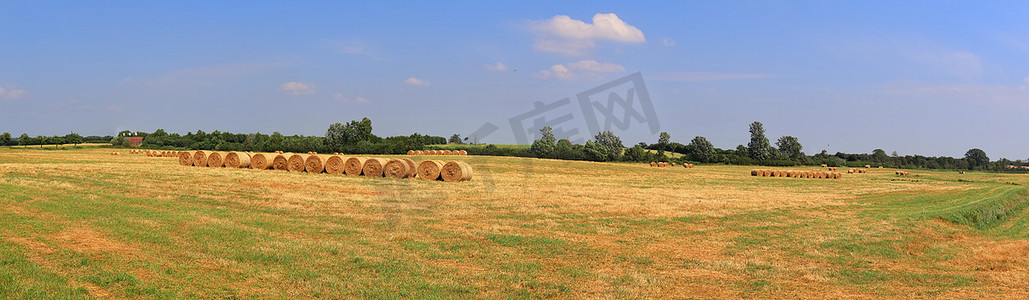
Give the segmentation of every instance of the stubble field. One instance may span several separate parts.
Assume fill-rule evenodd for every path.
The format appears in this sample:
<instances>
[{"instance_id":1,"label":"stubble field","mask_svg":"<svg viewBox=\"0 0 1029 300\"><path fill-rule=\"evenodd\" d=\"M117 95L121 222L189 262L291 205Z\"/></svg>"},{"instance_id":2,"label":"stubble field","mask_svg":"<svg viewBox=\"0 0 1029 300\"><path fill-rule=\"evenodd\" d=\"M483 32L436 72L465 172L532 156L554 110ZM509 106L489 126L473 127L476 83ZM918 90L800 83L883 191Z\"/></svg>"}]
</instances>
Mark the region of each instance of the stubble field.
<instances>
[{"instance_id":1,"label":"stubble field","mask_svg":"<svg viewBox=\"0 0 1029 300\"><path fill-rule=\"evenodd\" d=\"M747 166L712 166L653 168L645 164L601 163L503 157L461 156L476 169L473 181L453 183L235 169L183 167L173 158L153 158L140 155L109 155L111 149L0 149L0 298L170 298L312 298L368 297L373 298L585 298L821 298L856 297L1029 298L1029 222L1027 209L1029 176L1008 174L911 170L912 176L897 177L892 169L872 169L869 174L847 174L838 180L752 177Z\"/></svg>"}]
</instances>

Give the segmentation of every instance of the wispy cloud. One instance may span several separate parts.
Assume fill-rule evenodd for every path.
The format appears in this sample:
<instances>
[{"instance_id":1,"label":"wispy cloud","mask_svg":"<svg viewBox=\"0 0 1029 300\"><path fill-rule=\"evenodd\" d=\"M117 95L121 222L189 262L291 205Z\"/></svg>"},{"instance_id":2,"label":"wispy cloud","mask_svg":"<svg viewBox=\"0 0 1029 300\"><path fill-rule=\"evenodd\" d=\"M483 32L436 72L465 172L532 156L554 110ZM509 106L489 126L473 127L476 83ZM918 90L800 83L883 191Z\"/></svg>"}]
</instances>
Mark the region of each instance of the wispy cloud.
<instances>
[{"instance_id":1,"label":"wispy cloud","mask_svg":"<svg viewBox=\"0 0 1029 300\"><path fill-rule=\"evenodd\" d=\"M749 80L768 79L780 77L773 74L755 73L727 73L705 72L674 71L670 72L659 73L650 77L656 80L667 81L690 82L713 81L728 81Z\"/></svg>"},{"instance_id":2,"label":"wispy cloud","mask_svg":"<svg viewBox=\"0 0 1029 300\"><path fill-rule=\"evenodd\" d=\"M336 48L337 52L343 54L365 56L377 60L382 60L382 59L373 48L369 43L362 41L348 41L346 42L340 42L336 44Z\"/></svg>"},{"instance_id":3,"label":"wispy cloud","mask_svg":"<svg viewBox=\"0 0 1029 300\"><path fill-rule=\"evenodd\" d=\"M305 83L301 82L291 81L280 85L279 89L289 94L296 95L308 95L316 93L315 85L312 83Z\"/></svg>"},{"instance_id":4,"label":"wispy cloud","mask_svg":"<svg viewBox=\"0 0 1029 300\"><path fill-rule=\"evenodd\" d=\"M579 79L601 79L601 73L620 72L625 71L624 67L620 65L612 63L602 63L595 60L583 60L566 64L557 64L552 66L548 69L537 72L534 77L541 79L578 80Z\"/></svg>"},{"instance_id":5,"label":"wispy cloud","mask_svg":"<svg viewBox=\"0 0 1029 300\"><path fill-rule=\"evenodd\" d=\"M557 53L575 56L583 56L596 46L596 41L607 41L627 43L645 43L646 39L641 30L623 21L615 13L603 14L599 13L594 15L592 24L577 20L565 15L558 15L546 20L530 21L529 29L537 35L533 48L535 51Z\"/></svg>"},{"instance_id":6,"label":"wispy cloud","mask_svg":"<svg viewBox=\"0 0 1029 300\"><path fill-rule=\"evenodd\" d=\"M492 71L507 71L508 67L504 64L500 62L495 62L497 63L484 65L486 69Z\"/></svg>"},{"instance_id":7,"label":"wispy cloud","mask_svg":"<svg viewBox=\"0 0 1029 300\"><path fill-rule=\"evenodd\" d=\"M911 83L907 82L890 84L880 90L883 94L914 98L969 102L982 105L1029 105L1029 76L1022 83L1014 85L965 83L936 84L930 83Z\"/></svg>"},{"instance_id":8,"label":"wispy cloud","mask_svg":"<svg viewBox=\"0 0 1029 300\"><path fill-rule=\"evenodd\" d=\"M673 39L669 38L665 38L663 39L662 40L662 45L668 47L675 46L676 44L676 43Z\"/></svg>"},{"instance_id":9,"label":"wispy cloud","mask_svg":"<svg viewBox=\"0 0 1029 300\"><path fill-rule=\"evenodd\" d=\"M366 103L370 101L366 98L361 96L357 96L352 98L344 96L342 93L335 93L334 95L333 93L333 98L337 101L341 103Z\"/></svg>"},{"instance_id":10,"label":"wispy cloud","mask_svg":"<svg viewBox=\"0 0 1029 300\"><path fill-rule=\"evenodd\" d=\"M404 81L407 85L414 86L429 86L430 82L426 80L421 79L414 77L410 77Z\"/></svg>"},{"instance_id":11,"label":"wispy cloud","mask_svg":"<svg viewBox=\"0 0 1029 300\"><path fill-rule=\"evenodd\" d=\"M150 78L141 78L127 77L122 80L123 85L131 87L139 87L149 89L169 90L178 91L187 90L199 87L211 87L223 85L228 81L234 80L251 75L268 71L287 66L287 63L240 63L236 64L215 65L183 69L174 71Z\"/></svg>"},{"instance_id":12,"label":"wispy cloud","mask_svg":"<svg viewBox=\"0 0 1029 300\"><path fill-rule=\"evenodd\" d=\"M16 99L24 97L28 92L24 90L12 87L6 87L0 86L0 98L11 99Z\"/></svg>"}]
</instances>

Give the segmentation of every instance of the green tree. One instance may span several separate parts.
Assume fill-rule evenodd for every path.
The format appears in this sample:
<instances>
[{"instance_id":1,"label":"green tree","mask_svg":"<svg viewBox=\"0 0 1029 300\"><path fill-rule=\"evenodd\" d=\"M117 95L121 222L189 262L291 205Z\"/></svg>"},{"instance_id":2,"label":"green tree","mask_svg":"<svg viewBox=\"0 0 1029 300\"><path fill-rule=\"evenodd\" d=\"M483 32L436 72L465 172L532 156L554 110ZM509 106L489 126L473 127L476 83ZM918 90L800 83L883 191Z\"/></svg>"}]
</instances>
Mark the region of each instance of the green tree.
<instances>
[{"instance_id":1,"label":"green tree","mask_svg":"<svg viewBox=\"0 0 1029 300\"><path fill-rule=\"evenodd\" d=\"M2 134L0 134L0 146L6 146L11 143L12 139L11 135L9 132L5 132Z\"/></svg>"},{"instance_id":2,"label":"green tree","mask_svg":"<svg viewBox=\"0 0 1029 300\"><path fill-rule=\"evenodd\" d=\"M127 130L123 130L118 133L118 137L129 137L133 135L132 131Z\"/></svg>"},{"instance_id":3,"label":"green tree","mask_svg":"<svg viewBox=\"0 0 1029 300\"><path fill-rule=\"evenodd\" d=\"M797 138L792 136L783 136L778 139L776 144L778 151L791 159L796 160L801 159L804 155L802 151L802 146Z\"/></svg>"},{"instance_id":4,"label":"green tree","mask_svg":"<svg viewBox=\"0 0 1029 300\"><path fill-rule=\"evenodd\" d=\"M530 152L537 157L544 158L551 158L556 147L556 138L552 132L552 128L549 126L545 126L540 129L540 138L534 141L530 148Z\"/></svg>"},{"instance_id":5,"label":"green tree","mask_svg":"<svg viewBox=\"0 0 1029 300\"><path fill-rule=\"evenodd\" d=\"M129 140L124 137L119 136L111 139L110 143L114 146L120 146L127 142Z\"/></svg>"},{"instance_id":6,"label":"green tree","mask_svg":"<svg viewBox=\"0 0 1029 300\"><path fill-rule=\"evenodd\" d=\"M712 143L711 143L705 138L701 136L696 136L690 143L687 147L689 150L692 159L698 161L708 163L706 162L711 162L714 157L715 153L715 149Z\"/></svg>"},{"instance_id":7,"label":"green tree","mask_svg":"<svg viewBox=\"0 0 1029 300\"><path fill-rule=\"evenodd\" d=\"M603 161L615 161L619 159L625 147L618 136L614 135L612 131L604 131L599 133L594 137L594 141L604 148L605 156Z\"/></svg>"},{"instance_id":8,"label":"green tree","mask_svg":"<svg viewBox=\"0 0 1029 300\"><path fill-rule=\"evenodd\" d=\"M964 158L968 163L968 169L982 169L988 166L990 160L986 154L982 149L974 148L969 150L965 153Z\"/></svg>"},{"instance_id":9,"label":"green tree","mask_svg":"<svg viewBox=\"0 0 1029 300\"><path fill-rule=\"evenodd\" d=\"M51 144L54 144L58 146L58 148L64 144L66 143L64 137L62 136L52 136L48 138Z\"/></svg>"},{"instance_id":10,"label":"green tree","mask_svg":"<svg viewBox=\"0 0 1029 300\"><path fill-rule=\"evenodd\" d=\"M459 134L454 134L449 138L448 143L458 144L462 144L463 143L461 138Z\"/></svg>"},{"instance_id":11,"label":"green tree","mask_svg":"<svg viewBox=\"0 0 1029 300\"><path fill-rule=\"evenodd\" d=\"M25 133L23 133L23 134L19 136L18 141L19 145L23 146L32 145L34 141L32 140L30 136Z\"/></svg>"},{"instance_id":12,"label":"green tree","mask_svg":"<svg viewBox=\"0 0 1029 300\"><path fill-rule=\"evenodd\" d=\"M64 136L64 142L71 144L76 145L83 143L84 140L82 136L76 133L72 132Z\"/></svg>"},{"instance_id":13,"label":"green tree","mask_svg":"<svg viewBox=\"0 0 1029 300\"><path fill-rule=\"evenodd\" d=\"M750 129L749 129L751 136L750 141L748 144L748 150L750 157L758 161L764 161L770 158L771 154L769 150L771 147L769 141L765 136L765 131L762 123L756 121L750 124Z\"/></svg>"},{"instance_id":14,"label":"green tree","mask_svg":"<svg viewBox=\"0 0 1029 300\"><path fill-rule=\"evenodd\" d=\"M46 145L51 143L51 138L47 136L43 135L39 136L38 135L35 139L38 145L39 143L41 149L42 148Z\"/></svg>"},{"instance_id":15,"label":"green tree","mask_svg":"<svg viewBox=\"0 0 1029 300\"><path fill-rule=\"evenodd\" d=\"M649 156L647 151L643 147L639 145L634 146L626 149L623 154L623 161L639 162L643 162L648 160Z\"/></svg>"},{"instance_id":16,"label":"green tree","mask_svg":"<svg viewBox=\"0 0 1029 300\"><path fill-rule=\"evenodd\" d=\"M343 149L346 144L347 137L345 137L346 131L346 126L340 123L335 123L330 125L326 133L325 138L325 142L326 144L332 152L343 152ZM281 138L281 134L279 137Z\"/></svg>"},{"instance_id":17,"label":"green tree","mask_svg":"<svg viewBox=\"0 0 1029 300\"><path fill-rule=\"evenodd\" d=\"M666 132L662 132L659 134L658 147L658 155L660 156L664 156L665 154L666 148L667 148L670 141L670 135Z\"/></svg>"},{"instance_id":18,"label":"green tree","mask_svg":"<svg viewBox=\"0 0 1029 300\"><path fill-rule=\"evenodd\" d=\"M873 162L880 163L884 162L889 158L885 151L882 149L876 149L872 151L871 159Z\"/></svg>"}]
</instances>

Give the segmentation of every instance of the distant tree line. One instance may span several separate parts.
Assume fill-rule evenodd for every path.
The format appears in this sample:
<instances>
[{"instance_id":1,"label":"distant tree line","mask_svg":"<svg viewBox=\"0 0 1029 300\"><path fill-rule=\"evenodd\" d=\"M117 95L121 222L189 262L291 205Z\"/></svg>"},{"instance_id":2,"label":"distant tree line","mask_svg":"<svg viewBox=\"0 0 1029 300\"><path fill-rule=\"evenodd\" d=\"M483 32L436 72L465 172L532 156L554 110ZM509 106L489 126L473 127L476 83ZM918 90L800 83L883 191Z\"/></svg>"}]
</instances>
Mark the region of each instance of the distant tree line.
<instances>
[{"instance_id":1,"label":"distant tree line","mask_svg":"<svg viewBox=\"0 0 1029 300\"><path fill-rule=\"evenodd\" d=\"M1029 172L1029 169L1016 168L1029 165L1028 161L1001 159L992 162L983 150L976 148L968 150L962 158L941 157L929 157L918 155L899 156L895 152L889 156L883 149L875 149L869 154L828 153L824 150L817 154L807 156L798 138L791 136L782 136L772 145L766 136L762 123L754 122L749 125L750 140L746 146L740 144L734 149L718 149L703 136L694 137L688 144L673 142L667 132L660 133L657 143L649 145L643 142L626 148L620 138L610 131L602 131L583 144L573 144L567 139L556 139L551 126L540 129L540 137L527 148L502 148L494 145L478 146L469 145L457 133L448 138L415 133L408 136L379 137L373 134L371 120L364 118L362 120L331 124L324 136L284 135L277 132L271 134L253 133L205 132L200 130L182 135L159 129L151 133L145 132L120 131L117 136L90 136L84 138L74 132L64 136L45 136L29 137L26 133L14 139L6 132L0 136L0 145L55 145L106 142L119 146L130 146L127 137L143 137L142 147L154 149L192 149L226 151L270 151L366 154L402 154L409 150L425 149L426 145L457 144L454 148L468 151L472 155L510 156L595 161L707 163L716 164L785 166L818 165L823 164L834 167L864 167L865 165L912 169L957 169Z\"/></svg>"},{"instance_id":2,"label":"distant tree line","mask_svg":"<svg viewBox=\"0 0 1029 300\"><path fill-rule=\"evenodd\" d=\"M259 151L263 152L280 151L302 153L310 152L327 153L339 152L353 154L404 154L407 150L422 149L428 144L446 144L448 139L440 136L431 136L415 133L408 136L378 137L372 133L372 122L367 117L359 121L351 121L346 124L337 123L331 124L324 136L284 135L275 131L271 134L253 133L235 133L216 131L208 133L201 130L183 135L176 133L168 133L161 129L151 132L134 132L126 130L108 140L112 145L129 147L129 137L142 137L141 148L158 149L187 149L229 151Z\"/></svg>"}]
</instances>

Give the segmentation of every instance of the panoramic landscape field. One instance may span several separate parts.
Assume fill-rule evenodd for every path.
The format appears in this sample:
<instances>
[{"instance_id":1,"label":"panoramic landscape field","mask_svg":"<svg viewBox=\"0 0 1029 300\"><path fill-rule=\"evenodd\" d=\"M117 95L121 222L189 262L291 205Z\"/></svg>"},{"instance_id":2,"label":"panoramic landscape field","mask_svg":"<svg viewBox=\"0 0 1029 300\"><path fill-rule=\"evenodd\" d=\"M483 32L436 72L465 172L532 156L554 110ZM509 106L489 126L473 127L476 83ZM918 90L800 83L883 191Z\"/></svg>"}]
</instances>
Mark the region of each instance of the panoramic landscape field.
<instances>
[{"instance_id":1,"label":"panoramic landscape field","mask_svg":"<svg viewBox=\"0 0 1029 300\"><path fill-rule=\"evenodd\" d=\"M348 298L550 298L795 298L885 297L894 298L1029 298L1029 221L1026 211L1028 176L996 173L910 170L911 176L895 176L895 169L871 168L867 174L847 174L837 180L749 176L754 166L697 165L693 170L679 167L654 168L641 163L609 163L489 156L461 157L475 167L474 180L455 183L237 169L178 166L175 158L111 153L112 149L90 147L65 149L0 149L0 295L11 298ZM812 165L795 170L823 169Z\"/></svg>"}]
</instances>

